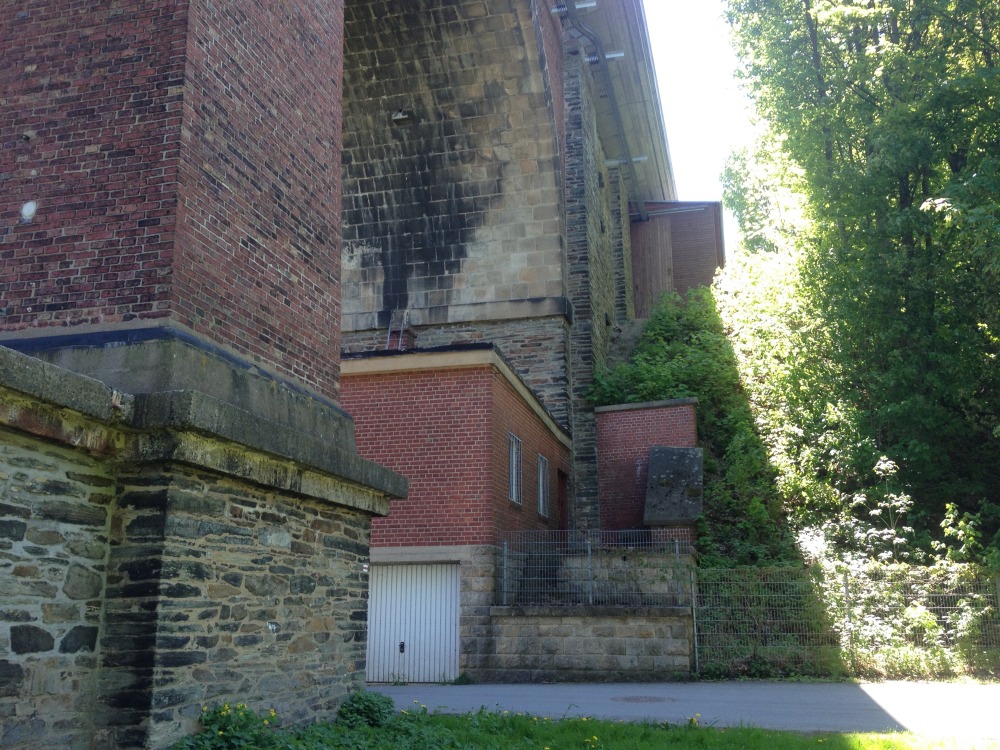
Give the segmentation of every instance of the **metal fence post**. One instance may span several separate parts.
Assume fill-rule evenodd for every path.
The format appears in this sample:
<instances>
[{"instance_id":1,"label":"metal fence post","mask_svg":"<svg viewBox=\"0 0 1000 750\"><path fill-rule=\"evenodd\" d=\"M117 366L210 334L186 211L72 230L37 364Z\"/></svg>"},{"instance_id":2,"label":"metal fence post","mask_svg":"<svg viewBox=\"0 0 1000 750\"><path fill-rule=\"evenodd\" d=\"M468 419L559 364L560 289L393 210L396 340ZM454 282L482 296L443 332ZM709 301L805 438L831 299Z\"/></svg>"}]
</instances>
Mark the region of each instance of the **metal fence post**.
<instances>
[{"instance_id":1,"label":"metal fence post","mask_svg":"<svg viewBox=\"0 0 1000 750\"><path fill-rule=\"evenodd\" d=\"M690 598L692 617L692 632L694 663L694 674L700 674L700 668L698 648L698 637L697 614L698 602L696 568L690 567Z\"/></svg>"},{"instance_id":2,"label":"metal fence post","mask_svg":"<svg viewBox=\"0 0 1000 750\"><path fill-rule=\"evenodd\" d=\"M843 575L843 583L845 607L845 616L849 637L849 651L853 670L857 672L855 648L855 636L852 619L849 572L848 570L844 570Z\"/></svg>"},{"instance_id":3,"label":"metal fence post","mask_svg":"<svg viewBox=\"0 0 1000 750\"><path fill-rule=\"evenodd\" d=\"M594 596L594 580L592 554L592 541L588 535L587 542L587 560L588 582L588 604L592 605Z\"/></svg>"},{"instance_id":4,"label":"metal fence post","mask_svg":"<svg viewBox=\"0 0 1000 750\"><path fill-rule=\"evenodd\" d=\"M510 582L509 559L509 554L508 541L503 541L502 566L502 602L503 606L509 606L509 588Z\"/></svg>"}]
</instances>

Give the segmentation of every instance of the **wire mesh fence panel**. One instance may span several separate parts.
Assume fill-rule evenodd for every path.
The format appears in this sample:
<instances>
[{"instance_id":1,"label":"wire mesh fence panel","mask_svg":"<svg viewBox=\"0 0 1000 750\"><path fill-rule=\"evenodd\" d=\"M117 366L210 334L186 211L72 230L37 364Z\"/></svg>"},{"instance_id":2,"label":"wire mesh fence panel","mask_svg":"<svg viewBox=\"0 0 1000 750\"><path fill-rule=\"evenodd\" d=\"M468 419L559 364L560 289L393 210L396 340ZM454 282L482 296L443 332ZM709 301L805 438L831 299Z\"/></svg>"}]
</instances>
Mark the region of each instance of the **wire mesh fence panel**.
<instances>
[{"instance_id":1,"label":"wire mesh fence panel","mask_svg":"<svg viewBox=\"0 0 1000 750\"><path fill-rule=\"evenodd\" d=\"M497 586L497 604L509 606L538 605L563 606L691 606L692 571L689 561L690 549L686 542L673 538L664 530L651 529L621 532L574 530L511 532L501 535L499 542L501 553Z\"/></svg>"},{"instance_id":2,"label":"wire mesh fence panel","mask_svg":"<svg viewBox=\"0 0 1000 750\"><path fill-rule=\"evenodd\" d=\"M895 564L869 564L864 566L828 565L824 576L825 594L829 609L841 621L842 647L855 675L872 677L933 677L963 674L994 677L1000 675L1000 610L998 606L998 582L994 574L974 565L952 565L918 566Z\"/></svg>"},{"instance_id":3,"label":"wire mesh fence panel","mask_svg":"<svg viewBox=\"0 0 1000 750\"><path fill-rule=\"evenodd\" d=\"M831 564L797 568L699 569L696 614L698 661L702 674L718 676L766 676L790 674L879 677L930 677L963 674L991 677L1000 676L1000 616L998 612L998 582L993 574L972 565L940 565L930 567L872 564L851 567Z\"/></svg>"},{"instance_id":4,"label":"wire mesh fence panel","mask_svg":"<svg viewBox=\"0 0 1000 750\"><path fill-rule=\"evenodd\" d=\"M762 677L788 674L827 675L843 673L837 632L826 617L822 601L819 597L815 573L803 568L699 569L696 614L698 660L701 673L707 676L745 676Z\"/></svg>"}]
</instances>

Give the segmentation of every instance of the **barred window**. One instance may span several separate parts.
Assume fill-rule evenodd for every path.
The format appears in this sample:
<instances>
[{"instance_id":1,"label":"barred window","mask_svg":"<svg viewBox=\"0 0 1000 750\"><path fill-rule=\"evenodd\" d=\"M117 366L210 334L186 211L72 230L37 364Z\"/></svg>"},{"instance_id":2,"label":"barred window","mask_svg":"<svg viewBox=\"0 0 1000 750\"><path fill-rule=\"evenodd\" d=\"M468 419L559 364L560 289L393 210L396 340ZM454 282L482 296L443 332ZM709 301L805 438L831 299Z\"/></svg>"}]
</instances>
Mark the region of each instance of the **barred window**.
<instances>
[{"instance_id":1,"label":"barred window","mask_svg":"<svg viewBox=\"0 0 1000 750\"><path fill-rule=\"evenodd\" d=\"M509 459L508 474L509 484L508 497L510 501L518 504L522 503L521 439L513 433L509 433Z\"/></svg>"},{"instance_id":2,"label":"barred window","mask_svg":"<svg viewBox=\"0 0 1000 750\"><path fill-rule=\"evenodd\" d=\"M547 459L543 455L538 455L537 468L538 500L538 513L542 516L548 517L549 513L549 464Z\"/></svg>"}]
</instances>

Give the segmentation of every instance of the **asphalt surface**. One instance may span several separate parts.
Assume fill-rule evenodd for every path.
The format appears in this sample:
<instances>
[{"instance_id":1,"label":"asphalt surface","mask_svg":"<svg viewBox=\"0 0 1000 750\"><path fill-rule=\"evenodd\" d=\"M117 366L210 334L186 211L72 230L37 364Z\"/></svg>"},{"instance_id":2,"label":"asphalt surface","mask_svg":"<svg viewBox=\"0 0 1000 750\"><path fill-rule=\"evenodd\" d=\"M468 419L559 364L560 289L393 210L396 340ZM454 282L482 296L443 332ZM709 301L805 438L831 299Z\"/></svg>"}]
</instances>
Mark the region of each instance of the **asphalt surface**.
<instances>
[{"instance_id":1,"label":"asphalt surface","mask_svg":"<svg viewBox=\"0 0 1000 750\"><path fill-rule=\"evenodd\" d=\"M877 732L908 731L928 737L950 737L958 740L957 748L1000 749L1000 684L901 682L863 683L820 683L753 681L730 682L491 685L371 685L370 689L392 697L398 710L424 705L428 710L449 713L473 712L480 709L519 712L555 719L584 716L604 719L682 723L697 715L700 724L721 727L747 726L798 731Z\"/></svg>"}]
</instances>

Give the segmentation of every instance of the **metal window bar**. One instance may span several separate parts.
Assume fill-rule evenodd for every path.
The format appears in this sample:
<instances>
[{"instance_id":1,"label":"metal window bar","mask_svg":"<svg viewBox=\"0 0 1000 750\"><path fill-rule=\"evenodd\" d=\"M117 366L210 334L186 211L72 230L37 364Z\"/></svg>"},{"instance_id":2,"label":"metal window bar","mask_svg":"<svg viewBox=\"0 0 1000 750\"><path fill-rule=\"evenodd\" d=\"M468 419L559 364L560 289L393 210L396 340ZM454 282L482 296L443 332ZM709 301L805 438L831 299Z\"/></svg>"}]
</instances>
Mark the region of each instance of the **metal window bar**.
<instances>
[{"instance_id":1,"label":"metal window bar","mask_svg":"<svg viewBox=\"0 0 1000 750\"><path fill-rule=\"evenodd\" d=\"M553 606L691 606L690 546L668 529L643 529L630 531L566 530L509 532L500 535L501 563L498 570L497 603L506 606L544 605Z\"/></svg>"}]
</instances>

